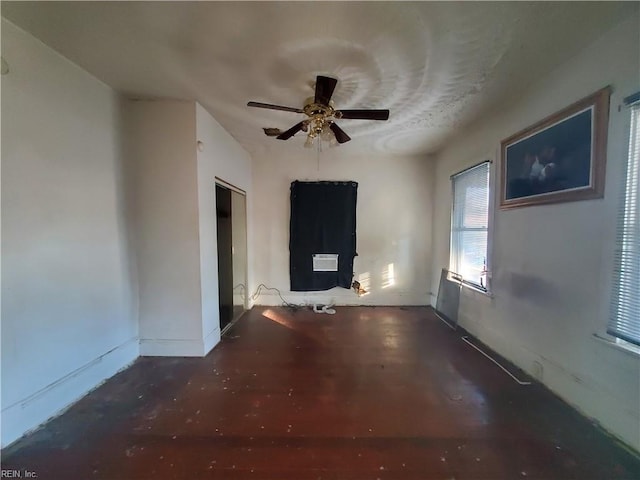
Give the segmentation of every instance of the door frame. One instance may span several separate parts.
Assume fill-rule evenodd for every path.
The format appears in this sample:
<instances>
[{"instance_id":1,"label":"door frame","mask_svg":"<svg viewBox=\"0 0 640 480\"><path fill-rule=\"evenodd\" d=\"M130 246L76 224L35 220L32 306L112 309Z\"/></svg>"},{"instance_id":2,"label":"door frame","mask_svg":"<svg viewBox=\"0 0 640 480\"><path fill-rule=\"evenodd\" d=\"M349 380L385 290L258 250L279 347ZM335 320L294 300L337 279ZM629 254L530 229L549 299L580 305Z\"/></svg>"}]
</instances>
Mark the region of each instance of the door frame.
<instances>
[{"instance_id":1,"label":"door frame","mask_svg":"<svg viewBox=\"0 0 640 480\"><path fill-rule=\"evenodd\" d=\"M245 262L244 272L245 282L245 292L243 305L244 311L248 310L249 291L248 282L248 250L249 252L248 244L248 221L247 194L245 190L217 176L214 176L214 188L218 185L224 188L226 188L241 195L245 198L244 207L245 231L245 236L244 240L245 244L245 249L247 253L247 258ZM234 321L232 318L232 322L226 327L228 328Z\"/></svg>"}]
</instances>

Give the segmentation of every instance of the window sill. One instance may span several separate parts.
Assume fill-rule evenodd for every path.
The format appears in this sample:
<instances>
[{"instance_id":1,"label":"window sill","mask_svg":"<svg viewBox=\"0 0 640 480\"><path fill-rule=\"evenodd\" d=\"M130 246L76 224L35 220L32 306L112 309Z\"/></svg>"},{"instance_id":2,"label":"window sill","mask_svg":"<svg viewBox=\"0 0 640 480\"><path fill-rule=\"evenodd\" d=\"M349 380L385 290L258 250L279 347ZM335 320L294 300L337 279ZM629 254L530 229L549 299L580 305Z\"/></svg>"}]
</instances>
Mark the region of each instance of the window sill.
<instances>
[{"instance_id":1,"label":"window sill","mask_svg":"<svg viewBox=\"0 0 640 480\"><path fill-rule=\"evenodd\" d=\"M618 343L614 340L606 338L601 335L596 333L592 335L592 338L598 342L620 351L636 358L640 358L640 347L637 347L631 344L625 345L627 344Z\"/></svg>"},{"instance_id":2,"label":"window sill","mask_svg":"<svg viewBox=\"0 0 640 480\"><path fill-rule=\"evenodd\" d=\"M479 288L467 283L462 282L462 286L467 289L471 290L471 291L485 296L489 298L494 298L493 292Z\"/></svg>"}]
</instances>

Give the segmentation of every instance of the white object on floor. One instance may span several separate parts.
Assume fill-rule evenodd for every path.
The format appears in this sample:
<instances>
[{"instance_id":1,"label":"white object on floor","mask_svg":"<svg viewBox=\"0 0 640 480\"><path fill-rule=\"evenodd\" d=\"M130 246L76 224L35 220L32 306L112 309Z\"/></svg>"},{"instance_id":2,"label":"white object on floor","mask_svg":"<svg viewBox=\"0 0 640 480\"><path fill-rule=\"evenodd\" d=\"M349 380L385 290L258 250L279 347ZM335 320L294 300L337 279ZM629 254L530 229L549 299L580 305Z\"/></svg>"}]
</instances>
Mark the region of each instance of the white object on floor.
<instances>
[{"instance_id":1,"label":"white object on floor","mask_svg":"<svg viewBox=\"0 0 640 480\"><path fill-rule=\"evenodd\" d=\"M317 304L313 304L313 309L314 313L316 313L335 314L336 310L330 307L334 306L332 305L325 305L320 308L319 309Z\"/></svg>"}]
</instances>

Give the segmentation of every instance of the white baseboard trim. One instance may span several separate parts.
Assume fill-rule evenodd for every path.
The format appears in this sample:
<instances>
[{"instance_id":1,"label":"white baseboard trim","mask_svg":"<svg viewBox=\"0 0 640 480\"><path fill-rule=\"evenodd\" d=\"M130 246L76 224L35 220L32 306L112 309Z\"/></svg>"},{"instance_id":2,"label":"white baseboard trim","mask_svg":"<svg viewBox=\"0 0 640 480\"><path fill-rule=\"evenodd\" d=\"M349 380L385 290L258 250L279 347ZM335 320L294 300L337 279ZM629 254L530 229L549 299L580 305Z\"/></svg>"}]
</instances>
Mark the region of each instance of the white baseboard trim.
<instances>
[{"instance_id":1,"label":"white baseboard trim","mask_svg":"<svg viewBox=\"0 0 640 480\"><path fill-rule=\"evenodd\" d=\"M205 337L204 342L204 355L206 355L219 343L220 339L220 329L216 328Z\"/></svg>"},{"instance_id":2,"label":"white baseboard trim","mask_svg":"<svg viewBox=\"0 0 640 480\"><path fill-rule=\"evenodd\" d=\"M147 356L185 357L202 357L205 353L204 345L202 340L192 339L140 339L140 356Z\"/></svg>"},{"instance_id":3,"label":"white baseboard trim","mask_svg":"<svg viewBox=\"0 0 640 480\"><path fill-rule=\"evenodd\" d=\"M4 448L26 434L34 430L50 419L59 415L88 393L121 370L129 366L139 355L138 337L132 338L39 390L19 401L3 409L1 415L1 447Z\"/></svg>"}]
</instances>

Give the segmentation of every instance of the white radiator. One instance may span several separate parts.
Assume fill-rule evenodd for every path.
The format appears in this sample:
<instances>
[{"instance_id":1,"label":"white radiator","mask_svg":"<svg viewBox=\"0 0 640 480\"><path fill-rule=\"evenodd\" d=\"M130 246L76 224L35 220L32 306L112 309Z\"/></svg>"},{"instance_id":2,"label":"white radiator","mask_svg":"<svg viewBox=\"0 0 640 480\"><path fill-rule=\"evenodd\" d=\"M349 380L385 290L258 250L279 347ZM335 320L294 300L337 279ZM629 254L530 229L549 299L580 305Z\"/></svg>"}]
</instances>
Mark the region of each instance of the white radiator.
<instances>
[{"instance_id":1,"label":"white radiator","mask_svg":"<svg viewBox=\"0 0 640 480\"><path fill-rule=\"evenodd\" d=\"M329 272L338 270L338 254L313 254L313 271L322 271Z\"/></svg>"}]
</instances>

